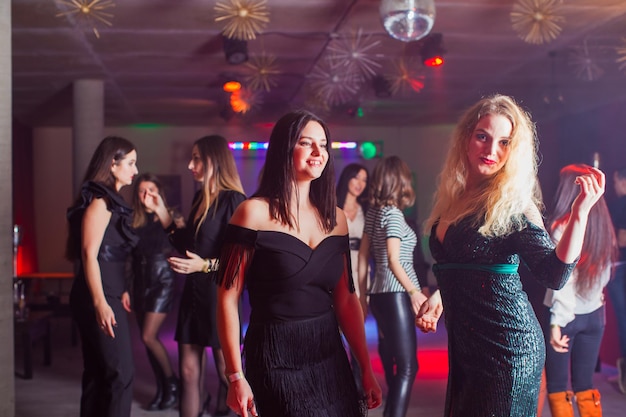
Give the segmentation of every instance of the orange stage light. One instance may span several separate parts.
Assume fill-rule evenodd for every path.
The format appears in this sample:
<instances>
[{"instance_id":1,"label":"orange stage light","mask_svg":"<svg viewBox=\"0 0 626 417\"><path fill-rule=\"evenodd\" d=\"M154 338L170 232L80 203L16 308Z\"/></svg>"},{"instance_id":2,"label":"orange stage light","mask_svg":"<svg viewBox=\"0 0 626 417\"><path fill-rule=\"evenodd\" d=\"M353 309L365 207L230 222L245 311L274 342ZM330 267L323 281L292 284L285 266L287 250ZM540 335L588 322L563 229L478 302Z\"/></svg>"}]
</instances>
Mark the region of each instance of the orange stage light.
<instances>
[{"instance_id":1,"label":"orange stage light","mask_svg":"<svg viewBox=\"0 0 626 417\"><path fill-rule=\"evenodd\" d=\"M223 90L226 92L232 93L240 90L241 89L241 85L239 82L235 81L229 81L223 84Z\"/></svg>"}]
</instances>

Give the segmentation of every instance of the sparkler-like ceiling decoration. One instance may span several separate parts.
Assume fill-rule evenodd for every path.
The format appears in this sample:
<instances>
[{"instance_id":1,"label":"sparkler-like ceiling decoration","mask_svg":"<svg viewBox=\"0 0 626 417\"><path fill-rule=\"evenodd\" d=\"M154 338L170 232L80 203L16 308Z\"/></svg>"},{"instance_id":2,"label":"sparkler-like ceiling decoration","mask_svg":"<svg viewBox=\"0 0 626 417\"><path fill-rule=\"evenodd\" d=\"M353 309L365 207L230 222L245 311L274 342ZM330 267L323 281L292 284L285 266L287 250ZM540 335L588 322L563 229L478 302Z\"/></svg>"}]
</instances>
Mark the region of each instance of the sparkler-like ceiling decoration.
<instances>
[{"instance_id":1,"label":"sparkler-like ceiling decoration","mask_svg":"<svg viewBox=\"0 0 626 417\"><path fill-rule=\"evenodd\" d=\"M58 4L62 5L67 10L57 13L55 17L60 17L71 16L76 18L78 24L90 27L97 38L101 37L97 28L97 24L101 23L108 26L112 26L111 20L114 14L104 11L115 7L115 3L111 0L56 0Z\"/></svg>"},{"instance_id":2,"label":"sparkler-like ceiling decoration","mask_svg":"<svg viewBox=\"0 0 626 417\"><path fill-rule=\"evenodd\" d=\"M251 73L245 77L246 84L248 88L254 91L264 90L266 92L270 92L272 88L277 86L276 76L281 73L280 69L276 63L276 57L272 55L267 55L264 53L259 56L254 56L247 62L244 65L251 70Z\"/></svg>"},{"instance_id":3,"label":"sparkler-like ceiling decoration","mask_svg":"<svg viewBox=\"0 0 626 417\"><path fill-rule=\"evenodd\" d=\"M604 73L604 71L596 62L595 56L591 53L587 44L587 40L585 39L582 46L574 47L569 57L569 63L574 69L575 75L580 79L591 81L599 79Z\"/></svg>"},{"instance_id":4,"label":"sparkler-like ceiling decoration","mask_svg":"<svg viewBox=\"0 0 626 417\"><path fill-rule=\"evenodd\" d=\"M403 57L394 62L394 70L386 77L391 83L390 89L392 94L395 96L404 94L407 92L411 91L419 93L424 87L425 76L420 72L421 64L416 60Z\"/></svg>"},{"instance_id":5,"label":"sparkler-like ceiling decoration","mask_svg":"<svg viewBox=\"0 0 626 417\"><path fill-rule=\"evenodd\" d=\"M217 15L215 22L225 21L223 32L226 37L242 40L253 40L263 29L269 21L269 13L266 6L267 0L228 0L217 2L214 8Z\"/></svg>"},{"instance_id":6,"label":"sparkler-like ceiling decoration","mask_svg":"<svg viewBox=\"0 0 626 417\"><path fill-rule=\"evenodd\" d=\"M327 59L322 59L314 68L309 76L310 85L315 94L332 106L343 104L349 101L356 95L359 89L361 79L350 72L336 65L337 59L331 56Z\"/></svg>"},{"instance_id":7,"label":"sparkler-like ceiling decoration","mask_svg":"<svg viewBox=\"0 0 626 417\"><path fill-rule=\"evenodd\" d=\"M510 15L512 26L517 33L525 42L533 44L539 44L548 43L555 39L560 33L562 29L561 25L565 22L565 18L558 14L560 0L518 0L514 5Z\"/></svg>"},{"instance_id":8,"label":"sparkler-like ceiling decoration","mask_svg":"<svg viewBox=\"0 0 626 417\"><path fill-rule=\"evenodd\" d=\"M333 40L329 45L327 49L332 55L332 59L336 60L335 64L342 70L351 72L365 80L371 79L377 74L377 70L381 67L380 63L376 62L371 50L380 44L380 40L370 41L371 35L364 36L361 27L351 36L338 38Z\"/></svg>"}]
</instances>

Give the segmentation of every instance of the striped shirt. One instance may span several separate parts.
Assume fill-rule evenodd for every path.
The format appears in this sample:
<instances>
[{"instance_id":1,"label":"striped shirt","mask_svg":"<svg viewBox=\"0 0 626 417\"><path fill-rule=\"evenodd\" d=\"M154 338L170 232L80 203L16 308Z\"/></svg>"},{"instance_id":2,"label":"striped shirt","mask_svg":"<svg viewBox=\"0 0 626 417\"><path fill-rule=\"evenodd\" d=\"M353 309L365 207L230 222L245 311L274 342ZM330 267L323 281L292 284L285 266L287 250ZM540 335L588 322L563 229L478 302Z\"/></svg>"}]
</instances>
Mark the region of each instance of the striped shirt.
<instances>
[{"instance_id":1,"label":"striped shirt","mask_svg":"<svg viewBox=\"0 0 626 417\"><path fill-rule=\"evenodd\" d=\"M394 206L386 206L384 207L372 207L368 210L365 221L364 233L368 234L370 245L370 255L374 258L375 270L374 277L368 294L395 292L406 292L405 288L399 282L389 267L388 263L387 244L387 238L400 238L400 254L399 259L401 264L416 289L420 289L420 287L413 264L413 252L417 242L417 237L415 233L407 223L401 210Z\"/></svg>"}]
</instances>

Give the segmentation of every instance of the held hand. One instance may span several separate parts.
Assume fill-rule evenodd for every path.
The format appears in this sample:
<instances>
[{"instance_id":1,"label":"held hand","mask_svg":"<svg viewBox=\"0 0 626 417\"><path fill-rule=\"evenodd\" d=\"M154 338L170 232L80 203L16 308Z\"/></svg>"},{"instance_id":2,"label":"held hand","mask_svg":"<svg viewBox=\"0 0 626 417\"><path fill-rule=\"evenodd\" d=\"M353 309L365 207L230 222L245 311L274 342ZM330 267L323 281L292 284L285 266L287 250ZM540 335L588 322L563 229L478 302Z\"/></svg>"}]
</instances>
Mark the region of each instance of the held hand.
<instances>
[{"instance_id":1,"label":"held hand","mask_svg":"<svg viewBox=\"0 0 626 417\"><path fill-rule=\"evenodd\" d=\"M367 403L368 409L378 408L382 403L382 391L370 367L370 368L367 372L363 372L362 378L362 382L365 396Z\"/></svg>"},{"instance_id":2,"label":"held hand","mask_svg":"<svg viewBox=\"0 0 626 417\"><path fill-rule=\"evenodd\" d=\"M131 305L130 295L128 291L126 291L122 294L121 299L122 305L125 310L129 313L131 313L132 312Z\"/></svg>"},{"instance_id":3,"label":"held hand","mask_svg":"<svg viewBox=\"0 0 626 417\"><path fill-rule=\"evenodd\" d=\"M117 324L114 313L112 309L108 303L105 302L100 305L95 306L96 320L100 330L104 332L104 334L110 336L111 338L115 338L115 336L113 328L117 326Z\"/></svg>"},{"instance_id":4,"label":"held hand","mask_svg":"<svg viewBox=\"0 0 626 417\"><path fill-rule=\"evenodd\" d=\"M246 379L244 378L231 383L228 388L227 403L230 409L234 411L238 415L245 417L257 417L258 415L254 401L254 397L251 389Z\"/></svg>"},{"instance_id":5,"label":"held hand","mask_svg":"<svg viewBox=\"0 0 626 417\"><path fill-rule=\"evenodd\" d=\"M580 192L572 204L572 214L576 214L587 215L591 209L604 193L606 182L604 173L598 169L590 167L588 174L578 176L575 181L580 187Z\"/></svg>"},{"instance_id":6,"label":"held hand","mask_svg":"<svg viewBox=\"0 0 626 417\"><path fill-rule=\"evenodd\" d=\"M422 304L420 310L416 316L415 323L420 330L425 333L436 331L437 323L443 311L443 306L439 290L437 290L429 297L427 301Z\"/></svg>"},{"instance_id":7,"label":"held hand","mask_svg":"<svg viewBox=\"0 0 626 417\"><path fill-rule=\"evenodd\" d=\"M184 258L172 257L168 258L168 262L170 266L175 272L183 274L188 274L202 271L205 263L205 260L196 254L189 251L185 251L188 258Z\"/></svg>"},{"instance_id":8,"label":"held hand","mask_svg":"<svg viewBox=\"0 0 626 417\"><path fill-rule=\"evenodd\" d=\"M569 337L566 335L562 335L561 331L561 327L557 326L551 326L551 331L550 344L555 351L560 353L564 353L568 351L569 345Z\"/></svg>"},{"instance_id":9,"label":"held hand","mask_svg":"<svg viewBox=\"0 0 626 417\"><path fill-rule=\"evenodd\" d=\"M427 299L427 297L420 291L414 291L410 296L412 307L415 315L417 315L422 305Z\"/></svg>"}]
</instances>

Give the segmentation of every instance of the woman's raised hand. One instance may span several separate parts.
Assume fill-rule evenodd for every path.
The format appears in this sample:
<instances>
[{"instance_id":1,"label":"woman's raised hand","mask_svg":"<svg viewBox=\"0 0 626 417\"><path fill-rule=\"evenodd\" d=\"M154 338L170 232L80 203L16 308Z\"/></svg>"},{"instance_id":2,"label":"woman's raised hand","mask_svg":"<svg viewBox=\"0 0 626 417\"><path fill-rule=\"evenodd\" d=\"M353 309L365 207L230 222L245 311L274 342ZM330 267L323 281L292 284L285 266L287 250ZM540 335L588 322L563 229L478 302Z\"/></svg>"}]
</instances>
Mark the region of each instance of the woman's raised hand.
<instances>
[{"instance_id":1,"label":"woman's raised hand","mask_svg":"<svg viewBox=\"0 0 626 417\"><path fill-rule=\"evenodd\" d=\"M590 167L589 169L589 173L578 176L575 181L580 187L580 192L572 204L572 214L587 215L592 208L605 192L606 179L604 173L598 169Z\"/></svg>"}]
</instances>

